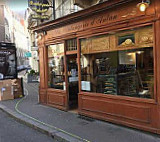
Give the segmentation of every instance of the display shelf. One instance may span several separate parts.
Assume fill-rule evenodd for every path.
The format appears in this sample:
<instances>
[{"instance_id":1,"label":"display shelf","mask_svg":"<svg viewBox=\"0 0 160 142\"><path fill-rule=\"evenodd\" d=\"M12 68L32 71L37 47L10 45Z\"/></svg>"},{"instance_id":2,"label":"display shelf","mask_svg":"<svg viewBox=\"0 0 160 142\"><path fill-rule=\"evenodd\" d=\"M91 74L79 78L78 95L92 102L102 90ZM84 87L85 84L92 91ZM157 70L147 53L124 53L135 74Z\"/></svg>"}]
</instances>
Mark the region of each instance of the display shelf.
<instances>
[{"instance_id":1,"label":"display shelf","mask_svg":"<svg viewBox=\"0 0 160 142\"><path fill-rule=\"evenodd\" d=\"M97 79L99 83L98 85L99 87L99 91L97 91L105 94L111 94L116 95L117 93L117 75L116 74L114 75L98 75L98 79Z\"/></svg>"},{"instance_id":2,"label":"display shelf","mask_svg":"<svg viewBox=\"0 0 160 142\"><path fill-rule=\"evenodd\" d=\"M138 80L137 76L135 72L129 72L127 73L122 73L118 74L118 93L119 95L130 96L137 96L138 94Z\"/></svg>"}]
</instances>

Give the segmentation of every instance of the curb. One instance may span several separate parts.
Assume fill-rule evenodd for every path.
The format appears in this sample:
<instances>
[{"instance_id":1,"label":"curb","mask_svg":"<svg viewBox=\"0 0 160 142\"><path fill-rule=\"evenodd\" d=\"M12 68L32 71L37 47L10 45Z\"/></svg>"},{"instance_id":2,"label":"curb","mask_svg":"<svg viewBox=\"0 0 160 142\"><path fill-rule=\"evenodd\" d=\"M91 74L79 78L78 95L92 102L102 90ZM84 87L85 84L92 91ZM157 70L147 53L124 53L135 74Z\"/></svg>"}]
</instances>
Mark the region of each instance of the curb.
<instances>
[{"instance_id":1,"label":"curb","mask_svg":"<svg viewBox=\"0 0 160 142\"><path fill-rule=\"evenodd\" d=\"M0 105L0 110L1 110L19 122L32 128L38 130L38 131L46 134L51 137L57 142L83 142L83 141L76 138L70 136L66 134L52 128L50 128L28 118L12 110L1 104Z\"/></svg>"}]
</instances>

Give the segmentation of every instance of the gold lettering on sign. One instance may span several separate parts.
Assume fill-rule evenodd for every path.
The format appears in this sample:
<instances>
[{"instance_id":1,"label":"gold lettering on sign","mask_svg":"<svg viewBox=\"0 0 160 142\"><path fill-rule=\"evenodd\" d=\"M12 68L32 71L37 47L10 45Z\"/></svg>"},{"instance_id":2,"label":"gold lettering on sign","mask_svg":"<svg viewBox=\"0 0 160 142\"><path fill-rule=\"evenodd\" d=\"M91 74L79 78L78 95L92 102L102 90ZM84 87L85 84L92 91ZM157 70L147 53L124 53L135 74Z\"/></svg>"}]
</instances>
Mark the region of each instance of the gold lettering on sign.
<instances>
[{"instance_id":1,"label":"gold lettering on sign","mask_svg":"<svg viewBox=\"0 0 160 142\"><path fill-rule=\"evenodd\" d=\"M39 2L35 2L31 1L29 3L30 6L35 6L48 7L52 7L50 6L52 5Z\"/></svg>"},{"instance_id":2,"label":"gold lettering on sign","mask_svg":"<svg viewBox=\"0 0 160 142\"><path fill-rule=\"evenodd\" d=\"M91 18L87 20L80 22L75 23L67 26L56 29L53 30L48 32L48 36L57 36L61 35L65 33L65 34L73 32L77 32L80 31L85 30L92 27L98 26L109 23L116 21L118 17L118 15L112 14L106 14L101 16L97 16L95 17L94 15L94 18Z\"/></svg>"},{"instance_id":3,"label":"gold lettering on sign","mask_svg":"<svg viewBox=\"0 0 160 142\"><path fill-rule=\"evenodd\" d=\"M92 20L85 21L80 23L74 24L67 27L67 31L79 31L83 29L85 29L89 27L93 27L92 26L101 24L106 23L110 21L113 21L117 19L117 15L106 15L104 16L96 17Z\"/></svg>"},{"instance_id":4,"label":"gold lettering on sign","mask_svg":"<svg viewBox=\"0 0 160 142\"><path fill-rule=\"evenodd\" d=\"M103 12L98 13L98 11L96 14L92 15L88 18L82 18L78 19L81 21L77 22L73 22L69 24L69 23L64 26L58 28L58 27L48 31L47 35L50 39L54 37L63 36L73 33L86 31L88 30L92 31L92 28L97 28L101 27L102 28L106 26L111 26L111 24L116 24L123 21L128 20L130 21L132 17L133 18L140 17L145 15L145 13L140 12L136 7L137 2L135 1L133 1L133 2L126 5L122 5L121 7L114 9L115 8L111 8ZM151 9L147 15L155 15L155 10L153 10L153 7L149 7L149 9Z\"/></svg>"}]
</instances>

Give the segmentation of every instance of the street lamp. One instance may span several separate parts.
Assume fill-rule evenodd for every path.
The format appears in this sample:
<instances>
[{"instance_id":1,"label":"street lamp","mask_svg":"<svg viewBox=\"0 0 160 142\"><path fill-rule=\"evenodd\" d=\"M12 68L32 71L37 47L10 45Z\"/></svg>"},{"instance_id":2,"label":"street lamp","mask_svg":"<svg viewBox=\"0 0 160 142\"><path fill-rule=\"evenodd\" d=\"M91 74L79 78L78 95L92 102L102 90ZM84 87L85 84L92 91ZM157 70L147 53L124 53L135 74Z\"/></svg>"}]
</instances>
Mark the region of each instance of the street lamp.
<instances>
[{"instance_id":1,"label":"street lamp","mask_svg":"<svg viewBox=\"0 0 160 142\"><path fill-rule=\"evenodd\" d=\"M142 0L142 2L137 4L137 6L141 12L144 12L146 9L147 8L149 7L150 1L151 0L145 0L147 1Z\"/></svg>"}]
</instances>

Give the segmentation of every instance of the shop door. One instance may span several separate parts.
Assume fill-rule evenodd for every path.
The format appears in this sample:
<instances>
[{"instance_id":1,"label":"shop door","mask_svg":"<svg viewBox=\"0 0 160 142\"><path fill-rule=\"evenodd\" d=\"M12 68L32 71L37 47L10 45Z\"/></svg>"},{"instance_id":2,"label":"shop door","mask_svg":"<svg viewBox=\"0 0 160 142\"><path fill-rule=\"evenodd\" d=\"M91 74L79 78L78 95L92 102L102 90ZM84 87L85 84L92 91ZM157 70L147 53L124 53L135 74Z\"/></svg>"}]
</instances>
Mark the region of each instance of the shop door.
<instances>
[{"instance_id":1,"label":"shop door","mask_svg":"<svg viewBox=\"0 0 160 142\"><path fill-rule=\"evenodd\" d=\"M68 103L69 103L68 105L70 110L73 109L79 108L78 107L78 90L79 92L78 85L78 71L77 58L77 54L73 54L75 55L68 55L67 58L67 64L68 80Z\"/></svg>"}]
</instances>

